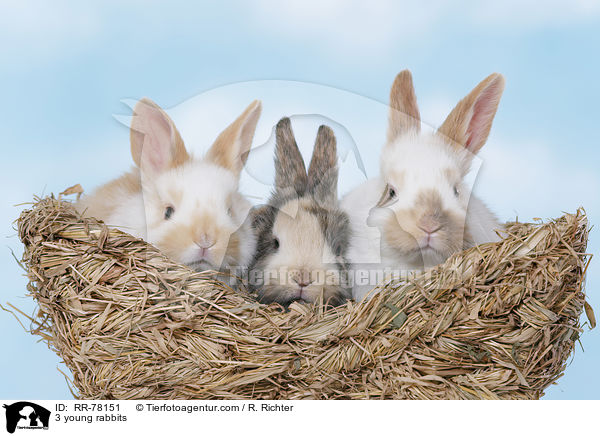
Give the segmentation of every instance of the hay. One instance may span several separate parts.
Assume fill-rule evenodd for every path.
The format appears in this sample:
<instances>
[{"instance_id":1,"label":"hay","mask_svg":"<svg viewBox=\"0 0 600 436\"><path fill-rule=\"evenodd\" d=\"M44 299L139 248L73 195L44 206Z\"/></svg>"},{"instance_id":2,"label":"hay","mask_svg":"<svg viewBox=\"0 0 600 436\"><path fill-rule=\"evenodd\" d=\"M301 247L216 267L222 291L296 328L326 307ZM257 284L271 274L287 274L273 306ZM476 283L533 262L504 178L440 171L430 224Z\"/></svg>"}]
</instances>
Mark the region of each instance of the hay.
<instances>
[{"instance_id":1,"label":"hay","mask_svg":"<svg viewBox=\"0 0 600 436\"><path fill-rule=\"evenodd\" d=\"M408 283L391 283L364 305L351 302L338 308L292 304L289 312L256 303L251 296L236 292L206 273L196 273L163 257L154 247L91 219L81 219L68 203L47 197L22 214L18 221L19 235L25 246L23 258L30 281L28 289L39 305L39 312L32 322L32 332L44 338L72 372L76 397L88 399L376 399L537 399L561 374L582 330L579 320L585 304L583 282L589 256L585 254L588 222L583 210L544 224L509 223L504 241L482 245L454 256L430 274L419 275Z\"/></svg>"}]
</instances>

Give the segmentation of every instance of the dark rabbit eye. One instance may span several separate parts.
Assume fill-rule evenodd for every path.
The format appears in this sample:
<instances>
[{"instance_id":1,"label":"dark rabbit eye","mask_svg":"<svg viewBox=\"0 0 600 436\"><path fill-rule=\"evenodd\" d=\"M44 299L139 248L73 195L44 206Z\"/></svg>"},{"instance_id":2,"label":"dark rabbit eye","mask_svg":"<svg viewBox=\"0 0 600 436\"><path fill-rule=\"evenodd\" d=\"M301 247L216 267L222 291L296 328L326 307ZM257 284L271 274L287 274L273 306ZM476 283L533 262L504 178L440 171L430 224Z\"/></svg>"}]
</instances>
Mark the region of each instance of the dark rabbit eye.
<instances>
[{"instance_id":1,"label":"dark rabbit eye","mask_svg":"<svg viewBox=\"0 0 600 436\"><path fill-rule=\"evenodd\" d=\"M275 237L273 240L273 247L276 251L279 248L280 244L278 238Z\"/></svg>"},{"instance_id":2,"label":"dark rabbit eye","mask_svg":"<svg viewBox=\"0 0 600 436\"><path fill-rule=\"evenodd\" d=\"M397 196L397 192L395 188L391 185L387 184L383 193L380 199L377 204L377 207L384 207L391 204L395 200Z\"/></svg>"},{"instance_id":3,"label":"dark rabbit eye","mask_svg":"<svg viewBox=\"0 0 600 436\"><path fill-rule=\"evenodd\" d=\"M164 213L164 218L165 220L169 220L173 214L174 212L174 208L170 206L167 206Z\"/></svg>"},{"instance_id":4,"label":"dark rabbit eye","mask_svg":"<svg viewBox=\"0 0 600 436\"><path fill-rule=\"evenodd\" d=\"M456 184L453 189L454 190L454 194L457 198L459 195L458 186L457 188Z\"/></svg>"}]
</instances>

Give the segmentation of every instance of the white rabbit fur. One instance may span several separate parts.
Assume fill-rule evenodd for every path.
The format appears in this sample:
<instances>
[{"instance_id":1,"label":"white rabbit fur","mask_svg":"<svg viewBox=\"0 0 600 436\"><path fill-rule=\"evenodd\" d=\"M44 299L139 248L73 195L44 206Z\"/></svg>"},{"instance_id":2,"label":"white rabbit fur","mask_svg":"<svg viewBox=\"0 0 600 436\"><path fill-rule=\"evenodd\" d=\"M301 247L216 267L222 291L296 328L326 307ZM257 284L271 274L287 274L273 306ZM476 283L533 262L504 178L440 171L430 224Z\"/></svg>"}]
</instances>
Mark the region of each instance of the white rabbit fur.
<instances>
[{"instance_id":1,"label":"white rabbit fur","mask_svg":"<svg viewBox=\"0 0 600 436\"><path fill-rule=\"evenodd\" d=\"M405 70L398 75L392 87L387 140L380 158L380 176L366 181L345 196L340 204L349 216L352 236L348 256L356 280L358 271L368 271L371 277L353 285L353 298L360 301L383 279L380 272L388 270L392 275L421 270L441 263L454 253L475 245L499 240L495 230L501 227L497 219L478 197L472 194L463 179L469 171L473 155L485 144L504 86L504 78L494 73L483 81L455 107L442 126L435 133L421 133L420 118L410 72Z\"/></svg>"},{"instance_id":2,"label":"white rabbit fur","mask_svg":"<svg viewBox=\"0 0 600 436\"><path fill-rule=\"evenodd\" d=\"M82 214L100 219L109 225L152 243L172 259L200 270L223 270L229 267L247 266L255 249L256 241L248 215L252 205L238 191L239 178L250 148L261 109L261 102L255 101L230 125L222 132L202 160L189 155L173 122L159 106L147 99L143 99L135 106L131 129L131 153L136 166L129 172L95 190L91 195L83 197L74 205Z\"/></svg>"}]
</instances>

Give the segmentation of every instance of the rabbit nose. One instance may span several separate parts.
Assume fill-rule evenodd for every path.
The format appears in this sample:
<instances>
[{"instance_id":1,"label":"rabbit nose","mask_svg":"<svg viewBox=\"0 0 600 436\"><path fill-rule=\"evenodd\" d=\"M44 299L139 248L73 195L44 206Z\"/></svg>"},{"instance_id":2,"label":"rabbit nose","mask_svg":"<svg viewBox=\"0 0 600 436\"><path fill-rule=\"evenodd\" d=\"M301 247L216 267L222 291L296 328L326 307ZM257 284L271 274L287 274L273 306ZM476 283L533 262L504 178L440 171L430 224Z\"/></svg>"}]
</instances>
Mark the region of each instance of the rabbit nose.
<instances>
[{"instance_id":1,"label":"rabbit nose","mask_svg":"<svg viewBox=\"0 0 600 436\"><path fill-rule=\"evenodd\" d=\"M418 225L418 227L426 233L431 235L432 234L436 233L437 231L441 229L442 226L438 225L427 226L423 225Z\"/></svg>"},{"instance_id":2,"label":"rabbit nose","mask_svg":"<svg viewBox=\"0 0 600 436\"><path fill-rule=\"evenodd\" d=\"M311 277L311 275L309 271L305 270L301 270L301 271L294 272L292 276L292 280L302 288L306 287L311 284L314 280Z\"/></svg>"},{"instance_id":3,"label":"rabbit nose","mask_svg":"<svg viewBox=\"0 0 600 436\"><path fill-rule=\"evenodd\" d=\"M442 228L442 225L436 220L434 220L429 217L425 217L421 219L417 225L419 228L428 234L433 234Z\"/></svg>"},{"instance_id":4,"label":"rabbit nose","mask_svg":"<svg viewBox=\"0 0 600 436\"><path fill-rule=\"evenodd\" d=\"M207 249L212 247L216 244L216 240L213 238L205 234L204 234L194 242L196 245L203 249Z\"/></svg>"}]
</instances>

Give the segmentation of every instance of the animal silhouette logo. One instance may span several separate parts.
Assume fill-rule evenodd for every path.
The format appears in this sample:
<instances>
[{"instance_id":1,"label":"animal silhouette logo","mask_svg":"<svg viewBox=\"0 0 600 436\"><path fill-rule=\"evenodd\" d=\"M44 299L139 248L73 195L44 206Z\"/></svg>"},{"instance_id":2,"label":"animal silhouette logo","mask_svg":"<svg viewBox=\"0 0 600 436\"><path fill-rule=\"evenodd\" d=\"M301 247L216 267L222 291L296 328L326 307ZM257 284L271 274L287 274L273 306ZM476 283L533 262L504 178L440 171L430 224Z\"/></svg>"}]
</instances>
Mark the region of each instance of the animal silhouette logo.
<instances>
[{"instance_id":1,"label":"animal silhouette logo","mask_svg":"<svg viewBox=\"0 0 600 436\"><path fill-rule=\"evenodd\" d=\"M22 401L7 405L2 405L6 410L6 428L9 433L14 433L17 428L22 429L48 429L50 416L51 412L47 409L34 403Z\"/></svg>"}]
</instances>

